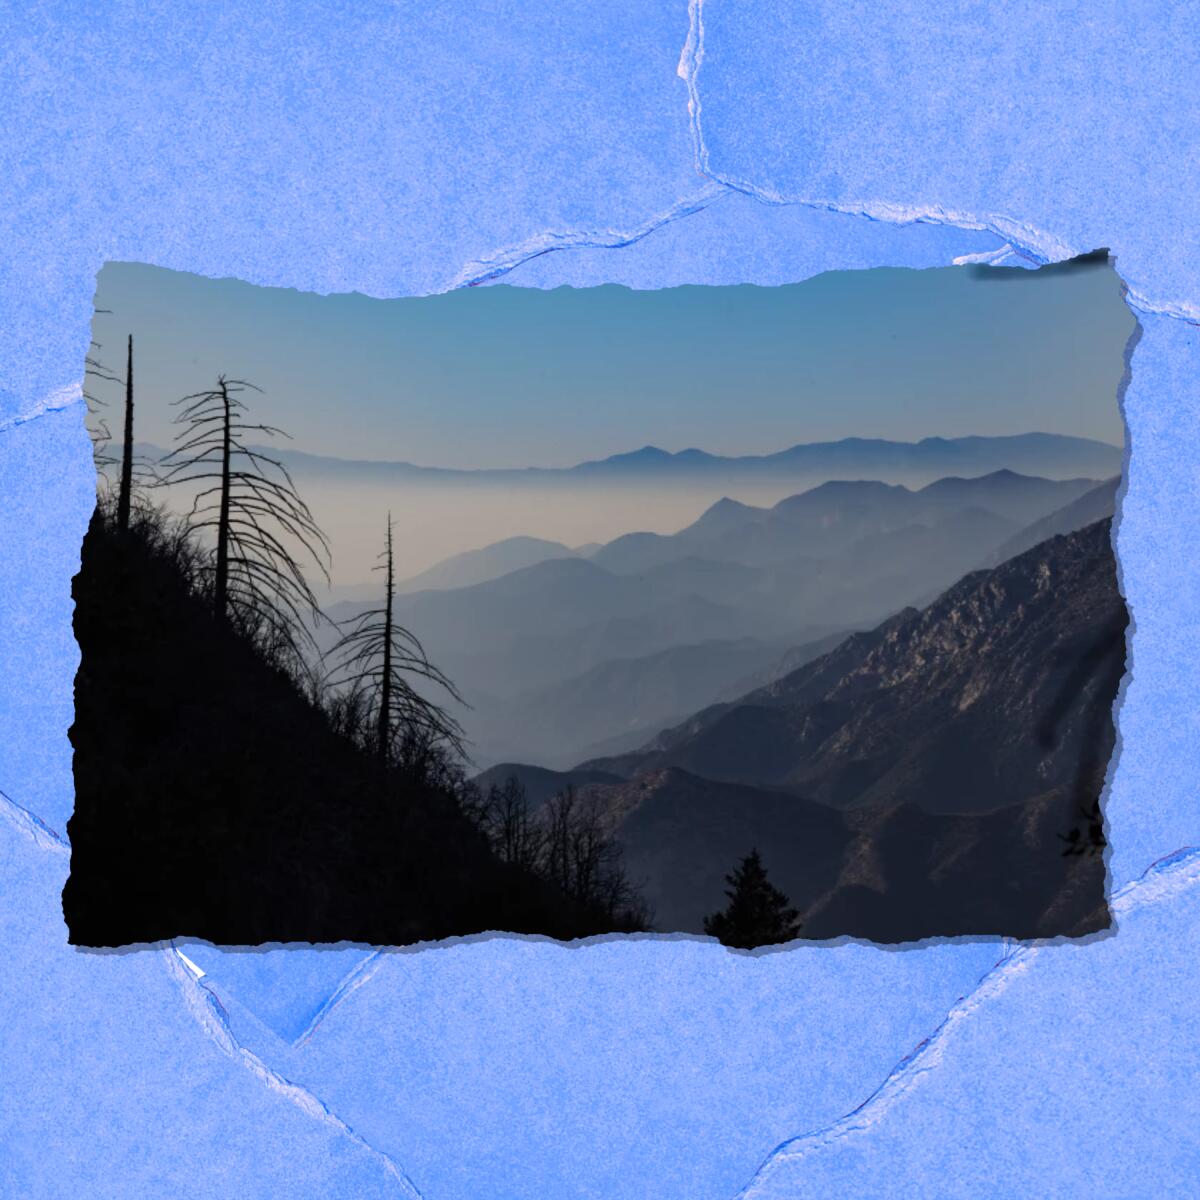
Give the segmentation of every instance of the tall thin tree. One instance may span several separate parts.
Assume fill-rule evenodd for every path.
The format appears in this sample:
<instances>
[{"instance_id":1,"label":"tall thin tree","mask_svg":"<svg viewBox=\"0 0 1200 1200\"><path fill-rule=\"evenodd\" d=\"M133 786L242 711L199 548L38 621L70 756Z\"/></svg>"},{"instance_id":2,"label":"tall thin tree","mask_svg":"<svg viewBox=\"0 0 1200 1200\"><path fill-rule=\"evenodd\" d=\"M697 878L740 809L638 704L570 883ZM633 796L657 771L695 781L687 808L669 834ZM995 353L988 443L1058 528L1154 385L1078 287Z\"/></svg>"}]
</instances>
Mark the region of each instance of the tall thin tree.
<instances>
[{"instance_id":1,"label":"tall thin tree","mask_svg":"<svg viewBox=\"0 0 1200 1200\"><path fill-rule=\"evenodd\" d=\"M315 647L312 627L320 617L320 608L303 569L302 559L329 579L329 544L282 462L245 442L248 435L289 436L278 427L249 420L249 409L242 396L247 390L262 392L254 384L219 376L215 387L180 398L177 423L184 425L174 449L163 459L165 484L199 485L188 520L194 530L207 531L214 540L211 593L213 611L220 620L232 620L248 632L268 639L300 666Z\"/></svg>"},{"instance_id":2,"label":"tall thin tree","mask_svg":"<svg viewBox=\"0 0 1200 1200\"><path fill-rule=\"evenodd\" d=\"M407 738L428 746L439 746L463 756L465 735L459 722L445 708L417 691L409 677L425 680L446 693L454 702L464 702L450 679L430 661L419 639L395 619L395 576L392 516L388 514L383 562L374 569L384 572L385 582L382 606L370 609L345 622L343 634L328 653L333 683L349 689L362 703L372 727L371 741L382 764L392 760L398 739Z\"/></svg>"},{"instance_id":3,"label":"tall thin tree","mask_svg":"<svg viewBox=\"0 0 1200 1200\"><path fill-rule=\"evenodd\" d=\"M108 511L115 485L116 507L112 514L118 528L124 532L128 529L144 488L154 487L158 481L153 465L134 455L133 338L129 334L126 373L123 378L111 370L101 358L102 344L93 338L85 362L83 396L87 406L89 430L98 477L98 486ZM107 416L110 401L101 393L111 384L121 385L124 395L124 424L122 446L119 453L114 452ZM96 314L112 315L110 310L96 308ZM115 480L110 478L110 470L115 467Z\"/></svg>"},{"instance_id":4,"label":"tall thin tree","mask_svg":"<svg viewBox=\"0 0 1200 1200\"><path fill-rule=\"evenodd\" d=\"M127 352L127 370L125 380L125 393L123 443L117 510L117 527L120 532L127 532L129 525L133 485L134 388L133 361L133 336L129 333Z\"/></svg>"},{"instance_id":5,"label":"tall thin tree","mask_svg":"<svg viewBox=\"0 0 1200 1200\"><path fill-rule=\"evenodd\" d=\"M392 665L394 625L394 601L395 593L393 539L393 521L389 510L386 531L386 572L384 622L383 628L379 710L377 717L377 741L382 753L389 744L392 724L392 700L393 690Z\"/></svg>"}]
</instances>

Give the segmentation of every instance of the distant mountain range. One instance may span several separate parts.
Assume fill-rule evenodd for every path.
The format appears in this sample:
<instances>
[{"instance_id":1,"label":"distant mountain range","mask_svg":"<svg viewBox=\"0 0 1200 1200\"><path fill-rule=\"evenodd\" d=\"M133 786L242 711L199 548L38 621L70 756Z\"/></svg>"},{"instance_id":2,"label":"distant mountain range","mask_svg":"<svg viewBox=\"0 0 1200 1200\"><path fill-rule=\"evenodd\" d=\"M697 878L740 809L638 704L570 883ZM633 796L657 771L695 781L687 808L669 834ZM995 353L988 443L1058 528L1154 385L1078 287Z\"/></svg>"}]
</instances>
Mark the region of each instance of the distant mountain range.
<instances>
[{"instance_id":1,"label":"distant mountain range","mask_svg":"<svg viewBox=\"0 0 1200 1200\"><path fill-rule=\"evenodd\" d=\"M561 768L590 755L630 750L664 725L771 674L792 649L875 623L907 605L923 604L967 572L986 565L997 550L1039 522L1052 521L1067 530L1112 501L1114 486L1087 480L1050 481L1003 471L974 479L948 478L918 490L869 481L826 483L767 509L721 500L676 535L626 534L584 557L555 542L519 538L454 558L402 586L396 613L456 682L473 709L466 720L481 763L518 757ZM467 586L410 590L424 583L455 581L544 555L540 561ZM363 607L362 602L334 605L332 616L347 617Z\"/></svg>"},{"instance_id":2,"label":"distant mountain range","mask_svg":"<svg viewBox=\"0 0 1200 1200\"><path fill-rule=\"evenodd\" d=\"M1095 661L1123 663L1125 607L1117 591L1107 520L1068 536L1052 538L991 570L969 574L922 611L906 609L868 633L852 635L827 654L735 702L710 708L660 735L641 752L586 765L626 776L653 768L678 767L715 780L785 787L836 807L909 802L934 812L980 812L1011 802L1014 796L1069 788L1080 760L1089 754L1091 698L1109 686L1104 671L1077 679L1077 665ZM1051 744L1037 731L1061 707Z\"/></svg>"},{"instance_id":3,"label":"distant mountain range","mask_svg":"<svg viewBox=\"0 0 1200 1200\"><path fill-rule=\"evenodd\" d=\"M725 456L691 448L674 453L652 446L562 468L537 467L469 470L417 465L409 462L341 459L273 445L268 451L299 472L367 482L436 480L526 482L616 482L647 479L661 481L717 477L810 480L838 478L920 482L951 475L979 476L1002 468L1048 478L1090 477L1098 480L1120 472L1123 450L1107 443L1064 435L1033 432L1025 434L995 437L926 438L915 442L862 438L800 444L766 455Z\"/></svg>"},{"instance_id":4,"label":"distant mountain range","mask_svg":"<svg viewBox=\"0 0 1200 1200\"><path fill-rule=\"evenodd\" d=\"M474 550L455 555L400 583L399 590L405 592L462 588L485 582L552 559L580 557L579 553L558 542L527 536L517 536Z\"/></svg>"},{"instance_id":5,"label":"distant mountain range","mask_svg":"<svg viewBox=\"0 0 1200 1200\"><path fill-rule=\"evenodd\" d=\"M922 611L906 610L738 700L709 707L652 740L640 752L583 763L567 778L605 804L633 875L644 880L661 929L699 929L702 916L721 906L723 874L751 847L758 847L773 879L801 910L806 938L849 933L884 941L965 932L1036 936L1104 927L1103 864L1097 857L1065 855L1098 794L1114 739L1111 708L1124 667L1126 610L1117 588L1108 519L1064 536L1054 536L997 567L969 574ZM554 779L539 773L538 796L553 790Z\"/></svg>"},{"instance_id":6,"label":"distant mountain range","mask_svg":"<svg viewBox=\"0 0 1200 1200\"><path fill-rule=\"evenodd\" d=\"M456 472L414 467L410 464L349 462L273 447L304 489L340 497L349 483L395 486L418 477L503 486L526 476L560 484L700 479L695 520L675 533L629 532L602 545L576 546L535 536L510 537L445 559L399 584L398 615L459 687L473 709L464 715L479 764L526 757L559 769L587 757L631 750L659 729L751 682L771 678L786 655L821 639L872 626L905 606L924 604L968 571L1001 561L1053 532L1065 532L1111 511L1122 451L1102 443L1046 433L1000 438L927 439L911 443L862 438L798 446L774 455L730 459L697 451L672 455L652 448L559 470ZM781 468L792 492L768 506L706 497ZM374 603L377 581L335 587L330 616L343 619ZM349 497L338 509L342 537L352 532L357 501ZM459 490L454 512L473 509ZM1031 462L1045 474L1025 474L1016 468ZM432 492L417 505L440 503Z\"/></svg>"},{"instance_id":7,"label":"distant mountain range","mask_svg":"<svg viewBox=\"0 0 1200 1200\"><path fill-rule=\"evenodd\" d=\"M1077 517L1110 515L1118 479L1097 487L1092 479L1049 480L1026 476L1004 469L976 478L943 478L916 491L873 481L831 481L765 509L725 498L709 507L696 522L675 534L629 533L607 543L570 548L560 542L525 536L513 537L451 557L398 584L399 591L446 590L482 583L540 563L563 558L587 558L608 569L627 574L688 557L745 563L786 561L803 552L820 558L862 539L885 537L906 528L911 539L935 540L946 546L952 540L992 540L1007 531L1015 535L1028 523L1079 498L1082 508L1063 515L1067 528L1079 527ZM893 553L918 553L915 543L902 552L902 541L893 541ZM860 547L868 551L878 548L863 540Z\"/></svg>"}]
</instances>

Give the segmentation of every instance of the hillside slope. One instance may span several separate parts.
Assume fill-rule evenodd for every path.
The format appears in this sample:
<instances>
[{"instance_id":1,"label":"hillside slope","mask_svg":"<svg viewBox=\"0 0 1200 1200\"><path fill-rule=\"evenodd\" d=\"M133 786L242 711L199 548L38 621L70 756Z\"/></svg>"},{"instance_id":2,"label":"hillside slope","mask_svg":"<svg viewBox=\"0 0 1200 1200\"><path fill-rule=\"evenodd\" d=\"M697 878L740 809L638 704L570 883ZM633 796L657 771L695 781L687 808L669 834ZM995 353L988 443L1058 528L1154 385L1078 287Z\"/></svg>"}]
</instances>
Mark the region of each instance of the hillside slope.
<instances>
[{"instance_id":1,"label":"hillside slope","mask_svg":"<svg viewBox=\"0 0 1200 1200\"><path fill-rule=\"evenodd\" d=\"M1108 520L1066 536L1053 538L992 570L969 574L923 611L907 610L868 634L856 635L823 657L734 703L716 707L661 735L641 753L588 765L629 774L672 765L711 779L788 787L835 806L908 803L933 812L979 812L1069 785L1077 775L1107 761L1113 738L1111 708L1124 666L1125 607L1118 591Z\"/></svg>"},{"instance_id":2,"label":"hillside slope","mask_svg":"<svg viewBox=\"0 0 1200 1200\"><path fill-rule=\"evenodd\" d=\"M75 631L81 652L73 727L76 808L68 826L72 844L72 870L62 898L72 944L111 946L185 936L238 945L282 941L351 941L398 944L498 928L570 937L603 930L538 879L501 864L449 795L380 768L376 761L332 730L322 712L191 592L175 561L133 533L118 536L96 516L84 541L80 574L74 579Z\"/></svg>"},{"instance_id":3,"label":"hillside slope","mask_svg":"<svg viewBox=\"0 0 1200 1200\"><path fill-rule=\"evenodd\" d=\"M1107 927L1103 862L1098 854L1065 855L1071 833L1082 819L1069 792L1038 796L982 814L934 814L907 803L844 811L786 792L704 779L676 768L654 769L623 783L585 785L583 791L606 804L632 878L640 880L659 929L702 932L704 917L725 907L725 876L742 856L757 848L772 880L801 913L801 938L821 940L845 935L899 943L934 936L990 934L1017 937L1076 935Z\"/></svg>"}]
</instances>

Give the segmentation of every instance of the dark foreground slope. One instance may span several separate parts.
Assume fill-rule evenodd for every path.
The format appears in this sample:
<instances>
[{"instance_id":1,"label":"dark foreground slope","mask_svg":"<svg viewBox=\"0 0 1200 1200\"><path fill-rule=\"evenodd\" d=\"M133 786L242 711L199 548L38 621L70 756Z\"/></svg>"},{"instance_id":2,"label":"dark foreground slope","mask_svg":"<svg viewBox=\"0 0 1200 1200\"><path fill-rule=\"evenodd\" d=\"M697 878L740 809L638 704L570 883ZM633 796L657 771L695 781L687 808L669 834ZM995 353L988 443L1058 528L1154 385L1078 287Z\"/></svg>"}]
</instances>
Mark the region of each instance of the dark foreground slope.
<instances>
[{"instance_id":1,"label":"dark foreground slope","mask_svg":"<svg viewBox=\"0 0 1200 1200\"><path fill-rule=\"evenodd\" d=\"M75 587L75 630L82 657L75 688L74 759L77 804L71 821L72 871L62 898L72 943L111 946L187 935L227 944L345 940L397 944L497 928L570 937L604 931L593 915L576 910L545 882L500 863L448 793L388 771L331 729L323 713L248 643L212 618L207 606L188 588L177 562L136 534L117 536L97 518L87 533Z\"/></svg>"}]
</instances>

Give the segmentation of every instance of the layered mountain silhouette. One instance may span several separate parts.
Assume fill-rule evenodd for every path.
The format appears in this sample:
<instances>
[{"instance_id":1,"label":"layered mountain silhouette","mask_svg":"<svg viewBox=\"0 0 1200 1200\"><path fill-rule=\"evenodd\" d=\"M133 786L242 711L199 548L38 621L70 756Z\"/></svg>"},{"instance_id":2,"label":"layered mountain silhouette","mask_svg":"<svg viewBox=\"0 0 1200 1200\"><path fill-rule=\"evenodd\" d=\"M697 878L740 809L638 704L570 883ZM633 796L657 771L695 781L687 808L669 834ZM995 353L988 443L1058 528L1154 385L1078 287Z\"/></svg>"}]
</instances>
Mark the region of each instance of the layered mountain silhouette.
<instances>
[{"instance_id":1,"label":"layered mountain silhouette","mask_svg":"<svg viewBox=\"0 0 1200 1200\"><path fill-rule=\"evenodd\" d=\"M989 565L996 565L1055 535L1070 533L1091 523L1113 516L1120 479L1115 477L1100 484L1065 506L1034 522L1005 542L990 555Z\"/></svg>"},{"instance_id":2,"label":"layered mountain silhouette","mask_svg":"<svg viewBox=\"0 0 1200 1200\"><path fill-rule=\"evenodd\" d=\"M581 763L575 779L597 772L622 779L585 782L584 791L603 800L634 875L642 878L663 927L699 930L702 916L720 906L723 877L739 856L758 846L774 881L801 911L806 938L851 934L887 941L965 932L1036 936L1101 928L1107 923L1100 856L1069 853L1094 813L1114 738L1111 710L1125 663L1126 609L1118 591L1108 519L1052 537L992 569L969 573L923 610L905 609L868 632L854 634L798 669L733 701L714 705L658 735L638 752Z\"/></svg>"},{"instance_id":3,"label":"layered mountain silhouette","mask_svg":"<svg viewBox=\"0 0 1200 1200\"><path fill-rule=\"evenodd\" d=\"M394 461L347 460L290 450L276 451L287 465L303 473L360 482L466 479L474 481L527 482L619 482L630 478L664 480L714 476L805 479L854 478L924 483L948 475L983 475L1002 468L1053 478L1081 477L1106 478L1121 470L1121 450L1104 442L1063 435L1036 432L1019 435L992 437L927 438L912 442L867 438L845 438L837 441L801 444L767 455L721 456L692 448L673 453L653 446L560 468L530 466L516 469L463 470Z\"/></svg>"},{"instance_id":4,"label":"layered mountain silhouette","mask_svg":"<svg viewBox=\"0 0 1200 1200\"><path fill-rule=\"evenodd\" d=\"M1110 520L1117 480L1037 478L1005 469L974 477L947 476L920 487L856 480L826 482L764 508L722 499L675 535L631 534L585 553L524 538L446 562L428 586L396 596L395 614L464 691L495 750L478 795L516 775L533 810L553 815L566 787L589 815L578 836L613 838L659 929L699 932L722 903L726 875L754 849L813 939L852 935L888 941L967 933L1026 937L1084 933L1107 925L1099 795L1114 739L1111 710L1124 666L1125 608L1117 589ZM516 858L502 857L476 810L457 793L392 772L339 732L294 677L214 616L164 542L115 532L98 517L88 535L76 588L76 632L84 658L76 684L74 862L64 901L73 942L96 945L191 935L233 944L281 940L415 941L494 927L567 936L602 931L604 916Z\"/></svg>"},{"instance_id":5,"label":"layered mountain silhouette","mask_svg":"<svg viewBox=\"0 0 1200 1200\"><path fill-rule=\"evenodd\" d=\"M756 566L789 564L804 556L821 561L869 556L887 535L902 533L911 536L937 529L936 542L968 555L981 538L999 543L1026 525L1070 503L1095 487L1095 479L1048 480L1003 469L977 478L945 477L916 490L870 480L829 482L787 498L766 509L725 498L712 506L694 523L674 535L635 533L617 539L591 555L595 564L623 572L642 571L690 556Z\"/></svg>"},{"instance_id":6,"label":"layered mountain silhouette","mask_svg":"<svg viewBox=\"0 0 1200 1200\"><path fill-rule=\"evenodd\" d=\"M918 489L872 481L828 482L764 508L722 499L676 534L629 533L583 556L555 543L520 539L451 559L422 578L452 580L532 555L540 560L475 584L413 591L397 599L398 615L449 673L473 708L468 721L478 762L529 759L560 769L591 755L629 750L670 722L763 679L804 645L873 625L907 605L921 605L1018 538L1037 540L1045 520L1067 530L1083 522L1110 491L1087 479L1047 480L1005 470L973 478L947 477ZM331 610L336 618L350 617L362 607L348 602Z\"/></svg>"},{"instance_id":7,"label":"layered mountain silhouette","mask_svg":"<svg viewBox=\"0 0 1200 1200\"><path fill-rule=\"evenodd\" d=\"M711 709L660 735L645 752L594 765L624 773L673 765L711 778L790 787L836 807L908 800L932 811L981 811L1012 800L1013 788L1051 790L1070 783L1092 730L1080 714L1090 712L1094 696L1110 690L1110 673L1123 670L1125 608L1117 590L1107 522L1098 522L1075 534L1047 541L992 570L970 574L923 611L907 609L869 633L852 636L828 654L734 703ZM1051 750L1031 733L1063 704ZM1075 683L1078 665L1095 655L1108 666Z\"/></svg>"},{"instance_id":8,"label":"layered mountain silhouette","mask_svg":"<svg viewBox=\"0 0 1200 1200\"><path fill-rule=\"evenodd\" d=\"M525 536L518 536L471 551L467 551L442 561L427 570L398 583L397 590L403 592L451 589L472 586L551 559L575 557L578 553L555 541Z\"/></svg>"}]
</instances>

